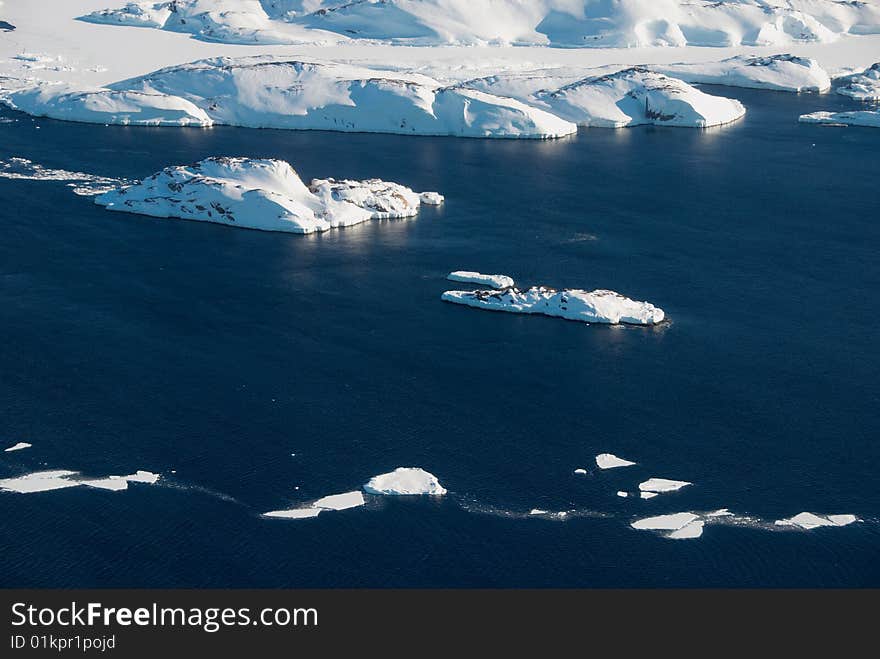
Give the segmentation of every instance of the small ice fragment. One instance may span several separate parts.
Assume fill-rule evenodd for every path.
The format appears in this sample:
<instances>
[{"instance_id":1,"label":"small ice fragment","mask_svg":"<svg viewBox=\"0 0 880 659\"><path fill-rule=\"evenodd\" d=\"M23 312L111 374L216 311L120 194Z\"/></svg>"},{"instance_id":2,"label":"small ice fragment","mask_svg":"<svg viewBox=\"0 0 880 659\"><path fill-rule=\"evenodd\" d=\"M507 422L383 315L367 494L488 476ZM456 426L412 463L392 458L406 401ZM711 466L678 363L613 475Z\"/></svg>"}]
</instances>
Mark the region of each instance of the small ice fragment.
<instances>
[{"instance_id":1,"label":"small ice fragment","mask_svg":"<svg viewBox=\"0 0 880 659\"><path fill-rule=\"evenodd\" d=\"M8 452L16 451L32 447L32 444L24 442L19 442L3 451Z\"/></svg>"},{"instance_id":2,"label":"small ice fragment","mask_svg":"<svg viewBox=\"0 0 880 659\"><path fill-rule=\"evenodd\" d=\"M419 194L420 202L427 205L441 205L444 201L444 196L437 192L430 191L426 191Z\"/></svg>"},{"instance_id":3,"label":"small ice fragment","mask_svg":"<svg viewBox=\"0 0 880 659\"><path fill-rule=\"evenodd\" d=\"M534 508L529 513L529 515L541 515L546 514L549 512L548 511L540 509Z\"/></svg>"},{"instance_id":4,"label":"small ice fragment","mask_svg":"<svg viewBox=\"0 0 880 659\"><path fill-rule=\"evenodd\" d=\"M723 508L707 514L706 513L706 517L711 518L727 516L732 516L732 514L727 508Z\"/></svg>"},{"instance_id":5,"label":"small ice fragment","mask_svg":"<svg viewBox=\"0 0 880 659\"><path fill-rule=\"evenodd\" d=\"M624 498L628 497L628 493L624 491L618 491L617 494L618 497L622 497Z\"/></svg>"},{"instance_id":6,"label":"small ice fragment","mask_svg":"<svg viewBox=\"0 0 880 659\"><path fill-rule=\"evenodd\" d=\"M596 465L601 469L609 469L634 465L637 463L619 457L613 454L607 453L603 453L595 456Z\"/></svg>"},{"instance_id":7,"label":"small ice fragment","mask_svg":"<svg viewBox=\"0 0 880 659\"><path fill-rule=\"evenodd\" d=\"M580 468L578 468L574 470L574 474L581 475L585 475L588 473L586 469Z\"/></svg>"},{"instance_id":8,"label":"small ice fragment","mask_svg":"<svg viewBox=\"0 0 880 659\"><path fill-rule=\"evenodd\" d=\"M658 493L654 492L648 492L642 491L644 492L640 492L640 497L643 499L649 499L658 496Z\"/></svg>"}]
</instances>

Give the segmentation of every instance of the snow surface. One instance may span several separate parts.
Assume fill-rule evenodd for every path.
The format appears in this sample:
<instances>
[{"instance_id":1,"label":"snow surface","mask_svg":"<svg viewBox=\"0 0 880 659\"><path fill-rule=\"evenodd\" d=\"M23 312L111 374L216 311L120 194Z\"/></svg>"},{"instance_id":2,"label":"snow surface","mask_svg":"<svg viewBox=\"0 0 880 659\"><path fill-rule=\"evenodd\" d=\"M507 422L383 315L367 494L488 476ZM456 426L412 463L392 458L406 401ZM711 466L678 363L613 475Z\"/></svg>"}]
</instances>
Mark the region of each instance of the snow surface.
<instances>
[{"instance_id":1,"label":"snow surface","mask_svg":"<svg viewBox=\"0 0 880 659\"><path fill-rule=\"evenodd\" d=\"M315 501L308 506L289 509L270 511L262 514L265 517L295 519L299 519L316 517L322 512L344 510L365 505L365 501L361 492L357 490L323 497Z\"/></svg>"},{"instance_id":2,"label":"snow surface","mask_svg":"<svg viewBox=\"0 0 880 659\"><path fill-rule=\"evenodd\" d=\"M0 491L4 491L20 493L33 493L82 486L117 491L127 489L129 482L152 484L158 481L159 475L151 472L140 470L133 474L122 476L110 476L98 478L81 478L79 472L67 470L50 470L48 471L35 472L14 478L0 479Z\"/></svg>"},{"instance_id":3,"label":"snow surface","mask_svg":"<svg viewBox=\"0 0 880 659\"><path fill-rule=\"evenodd\" d=\"M779 526L796 526L806 530L810 530L821 527L828 526L845 526L857 521L856 516L848 514L821 516L808 512L802 512L792 517L787 519L778 520L774 523Z\"/></svg>"},{"instance_id":4,"label":"snow surface","mask_svg":"<svg viewBox=\"0 0 880 659\"><path fill-rule=\"evenodd\" d=\"M832 83L828 73L815 59L787 54L778 54L767 56L737 56L716 62L698 63L685 63L655 66L651 69L691 83L700 83L795 92L821 92L829 90Z\"/></svg>"},{"instance_id":5,"label":"snow surface","mask_svg":"<svg viewBox=\"0 0 880 659\"><path fill-rule=\"evenodd\" d=\"M839 84L835 91L839 94L845 95L860 101L873 101L880 100L880 62L879 62L866 69L862 72L843 77L835 82Z\"/></svg>"},{"instance_id":6,"label":"snow surface","mask_svg":"<svg viewBox=\"0 0 880 659\"><path fill-rule=\"evenodd\" d=\"M420 193L420 202L427 205L432 205L437 206L443 204L445 200L444 196L437 192L431 191L427 191Z\"/></svg>"},{"instance_id":7,"label":"snow surface","mask_svg":"<svg viewBox=\"0 0 880 659\"><path fill-rule=\"evenodd\" d=\"M372 219L415 216L420 204L419 195L404 186L375 179L360 181L316 179L307 187L289 164L281 160L237 158L208 158L192 165L169 167L138 183L106 192L94 200L110 210L137 213L159 217L171 217L212 222L244 228L299 233L323 232L333 228L358 224Z\"/></svg>"},{"instance_id":8,"label":"snow surface","mask_svg":"<svg viewBox=\"0 0 880 659\"><path fill-rule=\"evenodd\" d=\"M500 291L445 291L440 298L445 301L488 310L530 314L541 314L589 323L652 325L662 322L665 317L664 311L647 302L637 302L612 291L604 290L587 291L576 289L557 290L540 286L525 290L511 288Z\"/></svg>"},{"instance_id":9,"label":"snow surface","mask_svg":"<svg viewBox=\"0 0 880 659\"><path fill-rule=\"evenodd\" d=\"M380 495L434 495L438 496L446 494L447 490L442 486L436 476L420 468L412 468L398 467L393 471L372 477L364 486L364 490L368 493Z\"/></svg>"},{"instance_id":10,"label":"snow surface","mask_svg":"<svg viewBox=\"0 0 880 659\"><path fill-rule=\"evenodd\" d=\"M336 40L344 38L380 40L410 44L532 44L582 47L685 46L726 46L736 44L784 44L794 42L830 42L845 33L862 34L880 31L880 10L872 3L825 0L790 0L782 3L759 0L732 0L696 3L686 0L599 2L592 0L496 0L486 3L453 0L178 0L171 2L129 2L125 6L87 13L82 19L91 22L143 27L189 33L202 40L249 44L294 43L330 39L329 33L336 33Z\"/></svg>"},{"instance_id":11,"label":"snow surface","mask_svg":"<svg viewBox=\"0 0 880 659\"><path fill-rule=\"evenodd\" d=\"M701 537L705 523L701 520L697 520L689 523L682 527L670 533L665 537L672 539L693 539Z\"/></svg>"},{"instance_id":12,"label":"snow surface","mask_svg":"<svg viewBox=\"0 0 880 659\"><path fill-rule=\"evenodd\" d=\"M662 493L675 491L691 484L690 482L666 479L664 478L651 478L639 484L639 488L641 492Z\"/></svg>"},{"instance_id":13,"label":"snow surface","mask_svg":"<svg viewBox=\"0 0 880 659\"><path fill-rule=\"evenodd\" d=\"M799 121L803 123L810 123L837 126L847 126L880 127L880 110L858 110L854 111L834 112L820 111L799 116Z\"/></svg>"},{"instance_id":14,"label":"snow surface","mask_svg":"<svg viewBox=\"0 0 880 659\"><path fill-rule=\"evenodd\" d=\"M641 519L631 523L632 528L640 530L666 530L673 531L678 530L698 520L699 516L691 512L682 512L678 513L657 516Z\"/></svg>"},{"instance_id":15,"label":"snow surface","mask_svg":"<svg viewBox=\"0 0 880 659\"><path fill-rule=\"evenodd\" d=\"M4 452L11 452L25 449L30 448L32 444L24 442L19 442L9 447L5 449L4 448Z\"/></svg>"},{"instance_id":16,"label":"snow surface","mask_svg":"<svg viewBox=\"0 0 880 659\"><path fill-rule=\"evenodd\" d=\"M477 272L467 271L453 271L447 277L448 280L464 283L471 283L484 286L488 286L497 289L503 289L513 287L515 283L510 276L498 274L490 275Z\"/></svg>"},{"instance_id":17,"label":"snow surface","mask_svg":"<svg viewBox=\"0 0 880 659\"><path fill-rule=\"evenodd\" d=\"M637 463L621 458L613 454L607 453L603 453L595 456L595 462L600 469L608 469L631 466L637 464Z\"/></svg>"}]
</instances>

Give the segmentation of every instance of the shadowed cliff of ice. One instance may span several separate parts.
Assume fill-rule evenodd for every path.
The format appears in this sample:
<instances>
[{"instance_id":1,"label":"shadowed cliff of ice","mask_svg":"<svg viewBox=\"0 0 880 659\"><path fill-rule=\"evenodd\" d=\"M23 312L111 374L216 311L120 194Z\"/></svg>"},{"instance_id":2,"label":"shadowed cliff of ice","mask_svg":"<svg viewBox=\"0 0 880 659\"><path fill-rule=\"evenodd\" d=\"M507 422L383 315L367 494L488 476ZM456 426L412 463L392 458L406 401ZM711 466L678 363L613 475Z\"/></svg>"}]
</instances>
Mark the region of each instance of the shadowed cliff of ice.
<instances>
[{"instance_id":1,"label":"shadowed cliff of ice","mask_svg":"<svg viewBox=\"0 0 880 659\"><path fill-rule=\"evenodd\" d=\"M0 96L0 100L12 108L32 115L62 120L89 123L149 126L196 126L203 127L212 125L213 121L203 110L184 98L150 91L116 91L104 88L79 89L65 84L41 84L35 87L21 89Z\"/></svg>"},{"instance_id":2,"label":"shadowed cliff of ice","mask_svg":"<svg viewBox=\"0 0 880 659\"><path fill-rule=\"evenodd\" d=\"M506 275L494 274L492 275L469 271L453 271L447 277L448 280L462 283L471 283L483 286L487 286L497 289L504 289L514 286L515 282L512 278Z\"/></svg>"},{"instance_id":3,"label":"shadowed cliff of ice","mask_svg":"<svg viewBox=\"0 0 880 659\"><path fill-rule=\"evenodd\" d=\"M32 444L24 442L19 442L5 449L4 448L4 452L12 452L21 450L32 447Z\"/></svg>"},{"instance_id":4,"label":"shadowed cliff of ice","mask_svg":"<svg viewBox=\"0 0 880 659\"><path fill-rule=\"evenodd\" d=\"M854 111L834 112L820 111L799 116L799 122L836 126L847 126L880 127L880 110L858 110Z\"/></svg>"},{"instance_id":5,"label":"shadowed cliff of ice","mask_svg":"<svg viewBox=\"0 0 880 659\"><path fill-rule=\"evenodd\" d=\"M322 232L333 228L358 224L372 219L410 217L418 212L421 196L404 186L375 179L360 181L316 179L307 187L288 163L279 160L238 158L208 158L192 165L169 167L138 183L110 191L96 198L95 202L110 210L136 213L159 217L171 217L212 222L243 228L298 233Z\"/></svg>"},{"instance_id":6,"label":"shadowed cliff of ice","mask_svg":"<svg viewBox=\"0 0 880 659\"><path fill-rule=\"evenodd\" d=\"M839 94L847 96L860 101L873 101L880 100L880 62L874 64L860 73L854 74L840 78L835 81L838 85L835 91Z\"/></svg>"},{"instance_id":7,"label":"shadowed cliff of ice","mask_svg":"<svg viewBox=\"0 0 880 659\"><path fill-rule=\"evenodd\" d=\"M364 485L364 489L367 493L381 495L429 495L440 496L446 494L447 490L442 486L436 476L420 468L408 468L400 467L391 472L378 475L373 477Z\"/></svg>"},{"instance_id":8,"label":"shadowed cliff of ice","mask_svg":"<svg viewBox=\"0 0 880 659\"><path fill-rule=\"evenodd\" d=\"M36 472L13 478L0 479L0 491L20 493L24 494L62 489L81 486L117 491L126 489L131 482L150 484L157 482L160 476L151 472L140 470L130 475L114 475L96 478L82 477L79 472L67 470L50 470Z\"/></svg>"},{"instance_id":9,"label":"shadowed cliff of ice","mask_svg":"<svg viewBox=\"0 0 880 659\"><path fill-rule=\"evenodd\" d=\"M595 456L595 461L598 467L603 470L631 466L637 464L637 463L621 458L613 454L607 453L603 453Z\"/></svg>"},{"instance_id":10,"label":"shadowed cliff of ice","mask_svg":"<svg viewBox=\"0 0 880 659\"><path fill-rule=\"evenodd\" d=\"M297 61L271 56L237 58L221 57L165 68L143 76L109 85L115 91L135 91L184 98L205 112L214 123L245 127L448 136L543 139L560 137L576 132L576 126L548 112L514 99L497 96L477 90L444 86L427 76L364 68L342 63Z\"/></svg>"},{"instance_id":11,"label":"shadowed cliff of ice","mask_svg":"<svg viewBox=\"0 0 880 659\"><path fill-rule=\"evenodd\" d=\"M830 89L831 83L829 75L814 59L786 54L768 56L738 56L715 62L651 66L652 70L658 71L690 83L699 83L794 92L812 91L821 92Z\"/></svg>"},{"instance_id":12,"label":"shadowed cliff of ice","mask_svg":"<svg viewBox=\"0 0 880 659\"><path fill-rule=\"evenodd\" d=\"M558 290L539 286L524 290L511 288L500 291L479 290L473 291L445 291L440 298L444 301L489 310L528 314L539 314L590 323L652 325L662 322L665 317L663 310L647 302L634 301L615 292L606 290L587 291L575 289Z\"/></svg>"},{"instance_id":13,"label":"shadowed cliff of ice","mask_svg":"<svg viewBox=\"0 0 880 659\"><path fill-rule=\"evenodd\" d=\"M129 3L122 7L93 12L81 18L91 22L144 27L189 33L204 40L241 44L293 43L347 38L377 40L414 45L457 44L531 44L582 47L778 45L795 42L828 42L845 33L862 34L880 32L880 10L873 3L826 0L789 0L785 2L766 2L762 0L723 0L716 2L673 0L597 2L593 0L496 0L487 3L456 0L155 0Z\"/></svg>"}]
</instances>

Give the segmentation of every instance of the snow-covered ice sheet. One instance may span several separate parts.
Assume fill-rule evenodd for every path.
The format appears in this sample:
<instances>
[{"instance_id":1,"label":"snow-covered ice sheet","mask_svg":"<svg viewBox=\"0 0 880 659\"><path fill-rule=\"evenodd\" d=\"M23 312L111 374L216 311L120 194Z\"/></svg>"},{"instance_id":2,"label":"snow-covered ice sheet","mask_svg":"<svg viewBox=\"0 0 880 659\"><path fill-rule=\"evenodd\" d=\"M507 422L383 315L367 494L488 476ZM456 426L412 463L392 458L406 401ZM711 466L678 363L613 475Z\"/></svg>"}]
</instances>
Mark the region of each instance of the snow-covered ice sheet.
<instances>
[{"instance_id":1,"label":"snow-covered ice sheet","mask_svg":"<svg viewBox=\"0 0 880 659\"><path fill-rule=\"evenodd\" d=\"M300 233L322 232L334 228L353 225L373 219L411 216L417 214L421 196L404 186L375 179L360 181L316 179L307 187L289 164L281 160L237 158L208 158L192 165L169 167L138 183L110 191L96 198L95 202L110 210L212 222L243 228Z\"/></svg>"},{"instance_id":2,"label":"snow-covered ice sheet","mask_svg":"<svg viewBox=\"0 0 880 659\"><path fill-rule=\"evenodd\" d=\"M5 449L4 448L4 452L11 452L25 449L30 448L32 444L24 442L19 442Z\"/></svg>"},{"instance_id":3,"label":"snow-covered ice sheet","mask_svg":"<svg viewBox=\"0 0 880 659\"><path fill-rule=\"evenodd\" d=\"M497 289L504 289L514 286L515 282L512 278L506 275L496 274L483 274L478 272L468 271L453 271L447 277L448 280L464 283L471 283L483 286L488 286Z\"/></svg>"},{"instance_id":4,"label":"snow-covered ice sheet","mask_svg":"<svg viewBox=\"0 0 880 659\"><path fill-rule=\"evenodd\" d=\"M777 54L768 56L737 56L714 62L698 63L685 63L653 66L652 69L691 83L700 83L795 92L821 92L829 90L832 83L828 73L815 59L787 54Z\"/></svg>"},{"instance_id":5,"label":"snow-covered ice sheet","mask_svg":"<svg viewBox=\"0 0 880 659\"><path fill-rule=\"evenodd\" d=\"M637 464L637 463L619 457L610 453L602 453L595 456L595 461L598 467L603 470L630 466Z\"/></svg>"},{"instance_id":6,"label":"snow-covered ice sheet","mask_svg":"<svg viewBox=\"0 0 880 659\"><path fill-rule=\"evenodd\" d=\"M615 292L606 290L589 291L574 289L557 290L541 286L524 290L511 288L500 291L447 291L442 294L441 300L487 310L531 314L540 314L591 323L649 325L654 325L663 321L665 317L663 310L647 302L634 301Z\"/></svg>"},{"instance_id":7,"label":"snow-covered ice sheet","mask_svg":"<svg viewBox=\"0 0 880 659\"><path fill-rule=\"evenodd\" d=\"M873 127L880 127L880 110L857 110L853 111L834 112L820 111L802 115L798 119L803 123L809 123L833 126L850 126Z\"/></svg>"},{"instance_id":8,"label":"snow-covered ice sheet","mask_svg":"<svg viewBox=\"0 0 880 659\"><path fill-rule=\"evenodd\" d=\"M413 468L398 467L393 471L372 477L364 486L364 490L368 493L382 495L433 495L438 496L446 494L447 490L442 486L436 476L420 468Z\"/></svg>"}]
</instances>

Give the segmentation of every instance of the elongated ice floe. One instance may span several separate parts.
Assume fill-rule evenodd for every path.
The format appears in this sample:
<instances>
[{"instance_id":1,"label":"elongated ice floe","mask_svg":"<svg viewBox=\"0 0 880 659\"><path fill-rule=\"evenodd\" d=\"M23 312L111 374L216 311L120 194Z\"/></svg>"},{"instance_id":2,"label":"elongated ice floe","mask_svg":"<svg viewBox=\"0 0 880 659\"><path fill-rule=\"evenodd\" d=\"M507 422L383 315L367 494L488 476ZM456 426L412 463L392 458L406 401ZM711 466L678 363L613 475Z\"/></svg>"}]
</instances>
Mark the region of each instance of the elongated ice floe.
<instances>
[{"instance_id":1,"label":"elongated ice floe","mask_svg":"<svg viewBox=\"0 0 880 659\"><path fill-rule=\"evenodd\" d=\"M418 213L420 196L405 186L376 179L361 181L315 179L307 187L289 164L281 160L236 158L208 158L192 165L169 167L138 183L110 191L96 198L95 202L110 210L212 222L242 228L299 233L323 232L333 228L355 225L372 219L409 217Z\"/></svg>"},{"instance_id":2,"label":"elongated ice floe","mask_svg":"<svg viewBox=\"0 0 880 659\"><path fill-rule=\"evenodd\" d=\"M532 96L539 104L560 117L584 126L616 128L646 124L701 128L729 123L743 117L746 109L739 101L705 93L683 81L640 67L634 67L613 73L577 81L554 91L536 93Z\"/></svg>"},{"instance_id":3,"label":"elongated ice floe","mask_svg":"<svg viewBox=\"0 0 880 659\"><path fill-rule=\"evenodd\" d=\"M880 127L880 110L854 110L856 111L832 112L822 111L801 115L798 120L803 123L811 123L828 125L845 126Z\"/></svg>"},{"instance_id":4,"label":"elongated ice floe","mask_svg":"<svg viewBox=\"0 0 880 659\"><path fill-rule=\"evenodd\" d=\"M429 495L440 496L446 494L447 490L442 486L436 476L420 468L411 468L399 467L393 471L372 477L364 486L364 490L368 493L382 495Z\"/></svg>"},{"instance_id":5,"label":"elongated ice floe","mask_svg":"<svg viewBox=\"0 0 880 659\"><path fill-rule=\"evenodd\" d=\"M357 490L323 497L306 506L289 509L270 511L262 514L265 517L293 519L313 518L326 511L338 511L363 506L365 501L361 492Z\"/></svg>"},{"instance_id":6,"label":"elongated ice floe","mask_svg":"<svg viewBox=\"0 0 880 659\"><path fill-rule=\"evenodd\" d=\"M144 126L194 126L203 127L212 125L213 121L204 111L186 99L153 91L113 90L102 88L75 88L65 84L54 84L50 83L11 92L0 96L0 100L14 109L36 116L76 122Z\"/></svg>"},{"instance_id":7,"label":"elongated ice floe","mask_svg":"<svg viewBox=\"0 0 880 659\"><path fill-rule=\"evenodd\" d=\"M860 101L873 101L880 100L880 62L877 62L860 73L853 74L840 78L835 81L838 85L835 90L839 94L847 96Z\"/></svg>"},{"instance_id":8,"label":"elongated ice floe","mask_svg":"<svg viewBox=\"0 0 880 659\"><path fill-rule=\"evenodd\" d=\"M651 478L639 484L639 490L643 492L655 493L662 493L675 491L689 485L693 485L690 482L660 478Z\"/></svg>"},{"instance_id":9,"label":"elongated ice floe","mask_svg":"<svg viewBox=\"0 0 880 659\"><path fill-rule=\"evenodd\" d=\"M158 481L160 475L151 472L140 470L132 474L117 476L109 476L97 478L82 477L78 471L62 470L50 470L46 471L36 472L13 478L0 479L0 491L4 491L20 493L31 493L49 491L81 486L118 491L127 489L129 483L134 482L152 484Z\"/></svg>"},{"instance_id":10,"label":"elongated ice floe","mask_svg":"<svg viewBox=\"0 0 880 659\"><path fill-rule=\"evenodd\" d=\"M795 526L807 530L827 526L846 526L859 520L855 515L848 514L828 515L821 516L808 512L802 512L792 517L787 519L778 520L774 523L779 526Z\"/></svg>"},{"instance_id":11,"label":"elongated ice floe","mask_svg":"<svg viewBox=\"0 0 880 659\"><path fill-rule=\"evenodd\" d=\"M5 449L4 448L4 452L10 452L17 451L25 449L32 447L32 444L24 442L19 442Z\"/></svg>"},{"instance_id":12,"label":"elongated ice floe","mask_svg":"<svg viewBox=\"0 0 880 659\"><path fill-rule=\"evenodd\" d=\"M515 282L512 278L506 275L496 274L483 274L478 272L468 271L453 271L447 277L448 280L464 283L471 283L483 286L488 286L497 289L504 289L514 286Z\"/></svg>"},{"instance_id":13,"label":"elongated ice floe","mask_svg":"<svg viewBox=\"0 0 880 659\"><path fill-rule=\"evenodd\" d=\"M440 299L449 302L489 310L528 314L539 314L590 323L652 325L662 322L665 317L664 311L650 303L634 301L615 292L606 290L589 291L574 289L557 290L540 286L524 290L511 288L500 291L445 291Z\"/></svg>"},{"instance_id":14,"label":"elongated ice floe","mask_svg":"<svg viewBox=\"0 0 880 659\"><path fill-rule=\"evenodd\" d=\"M90 196L100 194L121 186L129 185L134 182L125 179L107 177L86 173L45 167L28 159L19 157L12 157L0 161L0 178L19 180L54 181L60 181L67 182L68 186L72 188L74 193L83 196Z\"/></svg>"},{"instance_id":15,"label":"elongated ice floe","mask_svg":"<svg viewBox=\"0 0 880 659\"><path fill-rule=\"evenodd\" d=\"M238 58L219 57L161 69L144 76L108 85L111 90L157 93L184 98L203 110L214 123L246 127L471 137L520 138L542 139L559 137L576 132L575 125L544 110L513 99L461 87L448 87L425 75L364 68L336 62L291 60L273 56L254 56Z\"/></svg>"},{"instance_id":16,"label":"elongated ice floe","mask_svg":"<svg viewBox=\"0 0 880 659\"><path fill-rule=\"evenodd\" d=\"M603 453L595 456L595 462L600 469L608 469L624 467L635 465L636 463L619 457L613 454L607 453Z\"/></svg>"},{"instance_id":17,"label":"elongated ice floe","mask_svg":"<svg viewBox=\"0 0 880 659\"><path fill-rule=\"evenodd\" d=\"M737 56L715 62L660 65L651 66L652 70L658 71L690 83L699 83L794 92L822 92L830 89L831 80L828 74L815 59L787 54L779 54L767 56Z\"/></svg>"}]
</instances>

